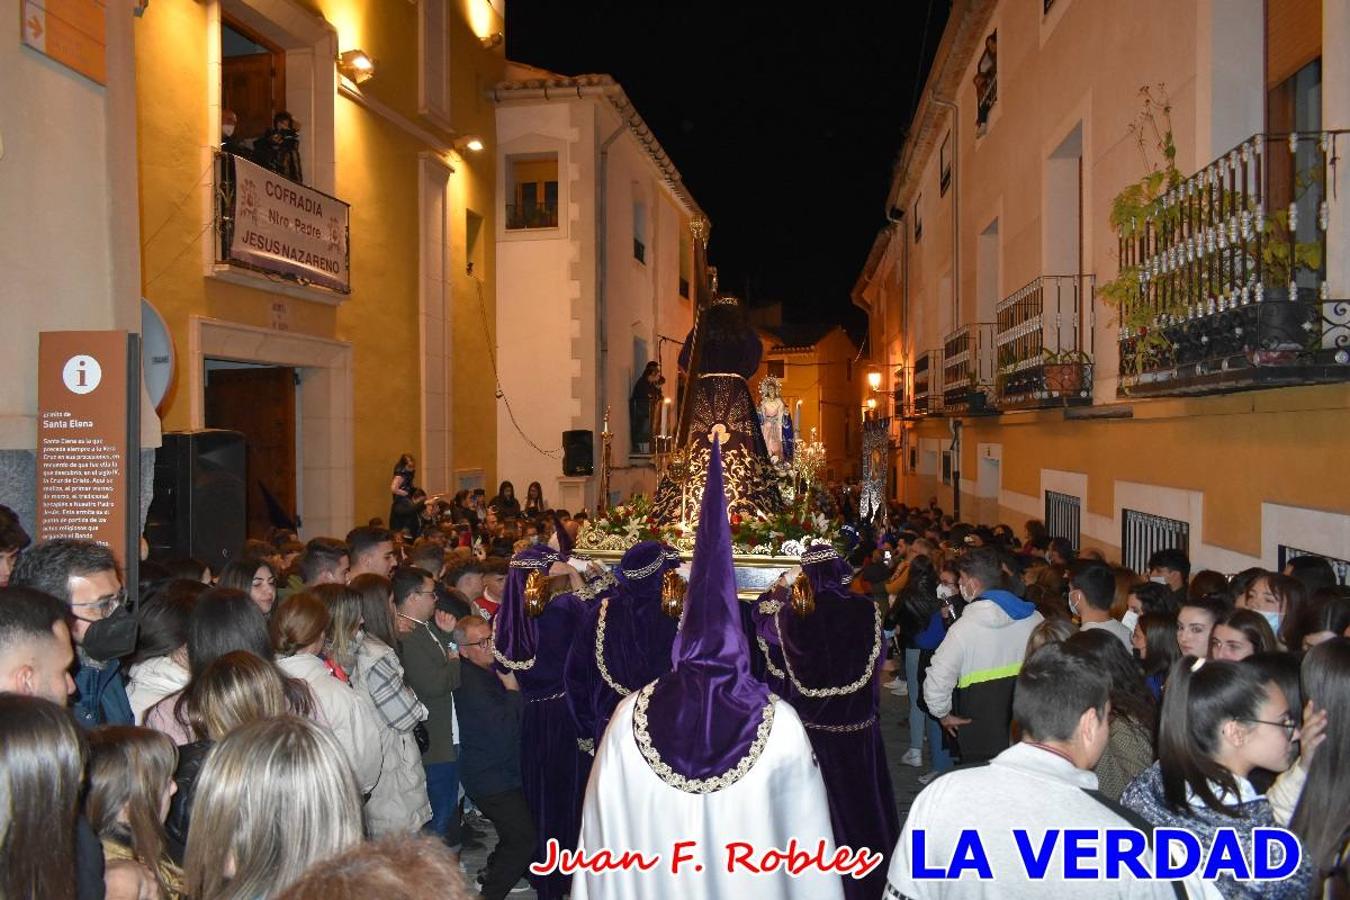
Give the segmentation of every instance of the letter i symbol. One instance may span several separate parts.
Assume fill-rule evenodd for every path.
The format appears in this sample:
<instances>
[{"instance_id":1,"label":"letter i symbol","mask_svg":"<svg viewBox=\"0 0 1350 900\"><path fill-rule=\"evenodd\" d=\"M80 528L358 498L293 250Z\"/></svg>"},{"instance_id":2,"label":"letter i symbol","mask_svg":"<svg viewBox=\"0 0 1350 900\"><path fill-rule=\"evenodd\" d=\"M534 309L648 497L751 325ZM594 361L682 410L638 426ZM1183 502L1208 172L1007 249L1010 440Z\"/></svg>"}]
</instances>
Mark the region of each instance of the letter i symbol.
<instances>
[{"instance_id":1,"label":"letter i symbol","mask_svg":"<svg viewBox=\"0 0 1350 900\"><path fill-rule=\"evenodd\" d=\"M83 387L87 386L86 381L86 368L87 364L85 360L80 360L77 364L78 382L78 386Z\"/></svg>"}]
</instances>

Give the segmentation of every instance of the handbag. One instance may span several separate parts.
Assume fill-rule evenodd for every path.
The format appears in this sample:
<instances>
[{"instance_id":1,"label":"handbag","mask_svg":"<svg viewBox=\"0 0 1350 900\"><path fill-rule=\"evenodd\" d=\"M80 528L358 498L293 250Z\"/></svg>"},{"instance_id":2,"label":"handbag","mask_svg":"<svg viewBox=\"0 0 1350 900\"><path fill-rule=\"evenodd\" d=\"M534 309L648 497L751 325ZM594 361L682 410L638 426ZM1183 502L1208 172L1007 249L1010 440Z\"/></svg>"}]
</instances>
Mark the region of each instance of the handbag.
<instances>
[{"instance_id":1,"label":"handbag","mask_svg":"<svg viewBox=\"0 0 1350 900\"><path fill-rule=\"evenodd\" d=\"M420 753L425 754L428 752L431 746L431 739L427 728L425 722L419 721L414 726L412 733L416 741Z\"/></svg>"}]
</instances>

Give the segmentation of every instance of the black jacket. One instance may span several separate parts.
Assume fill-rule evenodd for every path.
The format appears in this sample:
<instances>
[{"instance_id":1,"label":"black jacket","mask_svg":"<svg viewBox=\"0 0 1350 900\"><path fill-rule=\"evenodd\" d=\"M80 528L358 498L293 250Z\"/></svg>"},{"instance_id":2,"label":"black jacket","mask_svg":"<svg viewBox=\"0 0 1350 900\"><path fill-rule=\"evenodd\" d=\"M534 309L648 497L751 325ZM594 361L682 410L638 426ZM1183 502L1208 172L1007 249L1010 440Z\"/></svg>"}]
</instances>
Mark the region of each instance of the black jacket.
<instances>
[{"instance_id":1,"label":"black jacket","mask_svg":"<svg viewBox=\"0 0 1350 900\"><path fill-rule=\"evenodd\" d=\"M174 862L181 866L183 862L195 793L195 784L209 752L213 745L212 741L198 741L180 747L177 768L174 775L177 790L172 799L169 814L166 820L166 835L168 839L168 852Z\"/></svg>"},{"instance_id":2,"label":"black jacket","mask_svg":"<svg viewBox=\"0 0 1350 900\"><path fill-rule=\"evenodd\" d=\"M472 798L483 798L521 787L520 755L521 725L524 702L521 692L507 690L495 673L465 660L461 668L461 681L454 694L461 735L459 763L460 778L466 792Z\"/></svg>"}]
</instances>

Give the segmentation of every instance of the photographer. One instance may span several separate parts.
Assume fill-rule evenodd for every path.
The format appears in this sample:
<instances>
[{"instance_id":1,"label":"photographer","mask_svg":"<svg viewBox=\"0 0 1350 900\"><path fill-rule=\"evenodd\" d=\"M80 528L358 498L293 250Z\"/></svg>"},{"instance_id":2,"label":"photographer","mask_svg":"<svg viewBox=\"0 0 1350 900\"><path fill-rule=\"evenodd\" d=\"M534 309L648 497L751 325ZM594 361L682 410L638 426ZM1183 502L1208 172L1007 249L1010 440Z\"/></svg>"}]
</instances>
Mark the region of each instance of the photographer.
<instances>
[{"instance_id":1,"label":"photographer","mask_svg":"<svg viewBox=\"0 0 1350 900\"><path fill-rule=\"evenodd\" d=\"M274 116L273 127L265 132L255 143L255 159L258 164L286 178L298 183L303 183L299 141L300 124L293 119L289 112L279 111Z\"/></svg>"}]
</instances>

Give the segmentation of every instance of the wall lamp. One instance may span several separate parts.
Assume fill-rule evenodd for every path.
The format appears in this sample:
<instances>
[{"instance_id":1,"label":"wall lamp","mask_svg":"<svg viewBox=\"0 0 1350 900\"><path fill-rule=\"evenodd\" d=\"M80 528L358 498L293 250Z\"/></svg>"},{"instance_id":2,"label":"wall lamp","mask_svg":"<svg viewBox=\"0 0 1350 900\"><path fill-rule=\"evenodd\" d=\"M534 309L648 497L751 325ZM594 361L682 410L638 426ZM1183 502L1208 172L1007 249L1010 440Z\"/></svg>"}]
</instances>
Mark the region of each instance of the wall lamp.
<instances>
[{"instance_id":1,"label":"wall lamp","mask_svg":"<svg viewBox=\"0 0 1350 900\"><path fill-rule=\"evenodd\" d=\"M867 378L870 389L876 391L880 389L882 380L881 372L877 371L868 372Z\"/></svg>"},{"instance_id":2,"label":"wall lamp","mask_svg":"<svg viewBox=\"0 0 1350 900\"><path fill-rule=\"evenodd\" d=\"M375 75L376 61L362 49L353 49L341 53L337 60L338 69L343 75L356 84L361 84Z\"/></svg>"},{"instance_id":3,"label":"wall lamp","mask_svg":"<svg viewBox=\"0 0 1350 900\"><path fill-rule=\"evenodd\" d=\"M484 148L484 143L480 136L474 134L470 134L457 139L454 143L455 150L462 153L466 150L473 153L480 153Z\"/></svg>"},{"instance_id":4,"label":"wall lamp","mask_svg":"<svg viewBox=\"0 0 1350 900\"><path fill-rule=\"evenodd\" d=\"M494 33L480 37L480 41L484 50L490 50L495 48L504 42L504 34L501 32L492 32Z\"/></svg>"}]
</instances>

